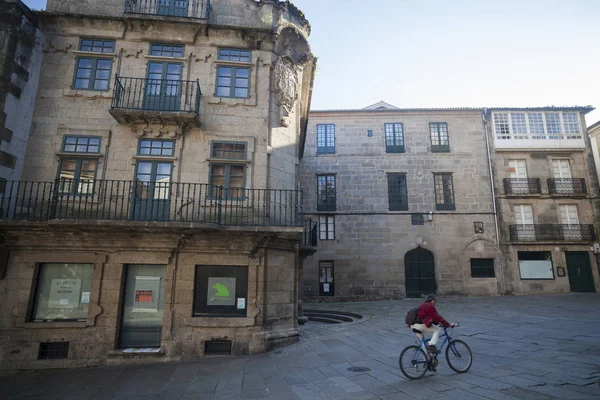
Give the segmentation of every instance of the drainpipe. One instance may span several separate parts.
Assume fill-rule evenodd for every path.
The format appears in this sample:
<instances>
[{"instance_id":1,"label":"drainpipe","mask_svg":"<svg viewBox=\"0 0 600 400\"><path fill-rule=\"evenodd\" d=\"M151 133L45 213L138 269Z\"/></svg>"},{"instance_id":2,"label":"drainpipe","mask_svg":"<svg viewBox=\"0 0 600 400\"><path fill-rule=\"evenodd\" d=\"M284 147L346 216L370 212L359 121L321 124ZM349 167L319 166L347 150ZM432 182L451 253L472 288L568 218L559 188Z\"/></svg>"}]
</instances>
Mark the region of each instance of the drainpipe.
<instances>
[{"instance_id":1,"label":"drainpipe","mask_svg":"<svg viewBox=\"0 0 600 400\"><path fill-rule=\"evenodd\" d=\"M493 202L493 210L495 226L496 237L496 241L501 254L499 261L499 266L501 277L501 295L505 295L505 278L503 269L502 250L500 246L500 238L498 218L495 191L495 187L492 164L490 148L489 144L488 123L487 118L486 120L487 109L484 109L482 116L484 127L485 139L489 172L492 198Z\"/></svg>"},{"instance_id":2,"label":"drainpipe","mask_svg":"<svg viewBox=\"0 0 600 400\"><path fill-rule=\"evenodd\" d=\"M174 260L174 264L172 274L170 277L171 281L171 291L169 300L169 304L171 315L171 320L169 329L169 333L172 338L173 334L174 325L173 323L175 311L175 295L176 291L177 277L179 266L179 258L181 250L185 247L187 236L184 234L182 234L179 239L176 247L171 251L171 255L168 261L169 265Z\"/></svg>"},{"instance_id":3,"label":"drainpipe","mask_svg":"<svg viewBox=\"0 0 600 400\"><path fill-rule=\"evenodd\" d=\"M107 179L106 175L108 163L110 149L112 138L112 130L111 128L108 132L108 137L107 142L105 147L104 158L104 164L102 170L102 177L101 179L105 180Z\"/></svg>"}]
</instances>

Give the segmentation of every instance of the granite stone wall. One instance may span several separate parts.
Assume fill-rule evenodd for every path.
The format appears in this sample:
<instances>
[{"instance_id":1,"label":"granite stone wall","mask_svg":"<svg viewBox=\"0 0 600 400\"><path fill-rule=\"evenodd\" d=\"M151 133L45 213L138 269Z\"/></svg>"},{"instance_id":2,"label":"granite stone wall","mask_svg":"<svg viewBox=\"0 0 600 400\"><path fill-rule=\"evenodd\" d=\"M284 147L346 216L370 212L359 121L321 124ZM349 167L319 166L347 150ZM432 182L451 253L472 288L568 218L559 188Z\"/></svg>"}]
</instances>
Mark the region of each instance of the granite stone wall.
<instances>
[{"instance_id":1,"label":"granite stone wall","mask_svg":"<svg viewBox=\"0 0 600 400\"><path fill-rule=\"evenodd\" d=\"M335 240L319 240L319 251L304 263L304 296L319 296L319 261L334 261L335 297L401 298L405 296L405 254L419 246L433 252L437 290L439 294L468 295L487 295L500 293L501 258L496 242L491 186L481 110L404 110L370 111L312 112L305 152L301 165L301 179L306 201L305 207L316 219L328 215L335 217ZM407 176L408 211L389 211L387 173L402 173ZM321 174L334 174L336 181L336 210L331 212L317 212L317 177ZM455 210L436 210L434 173L451 173L454 187ZM384 123L403 123L406 152L395 154L386 152ZM435 122L448 123L450 151L445 153L432 153L429 124ZM335 124L335 154L317 154L317 124ZM496 260L496 278L471 278L470 258L492 258ZM412 225L412 213L423 217L424 225ZM475 233L474 222L483 222L484 233Z\"/></svg>"}]
</instances>

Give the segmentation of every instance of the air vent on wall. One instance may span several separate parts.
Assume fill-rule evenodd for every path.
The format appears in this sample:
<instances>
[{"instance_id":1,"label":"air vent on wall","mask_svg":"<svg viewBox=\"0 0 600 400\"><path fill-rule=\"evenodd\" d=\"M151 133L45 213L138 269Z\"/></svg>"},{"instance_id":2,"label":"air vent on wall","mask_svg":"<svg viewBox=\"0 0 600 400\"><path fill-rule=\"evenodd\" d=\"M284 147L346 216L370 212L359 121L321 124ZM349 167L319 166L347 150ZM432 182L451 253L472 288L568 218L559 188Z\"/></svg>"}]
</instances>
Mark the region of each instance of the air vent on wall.
<instances>
[{"instance_id":1,"label":"air vent on wall","mask_svg":"<svg viewBox=\"0 0 600 400\"><path fill-rule=\"evenodd\" d=\"M219 341L216 340L212 341L205 341L205 355L231 355L232 343L231 341Z\"/></svg>"},{"instance_id":2,"label":"air vent on wall","mask_svg":"<svg viewBox=\"0 0 600 400\"><path fill-rule=\"evenodd\" d=\"M38 359L64 359L68 358L69 342L43 342L40 343Z\"/></svg>"}]
</instances>

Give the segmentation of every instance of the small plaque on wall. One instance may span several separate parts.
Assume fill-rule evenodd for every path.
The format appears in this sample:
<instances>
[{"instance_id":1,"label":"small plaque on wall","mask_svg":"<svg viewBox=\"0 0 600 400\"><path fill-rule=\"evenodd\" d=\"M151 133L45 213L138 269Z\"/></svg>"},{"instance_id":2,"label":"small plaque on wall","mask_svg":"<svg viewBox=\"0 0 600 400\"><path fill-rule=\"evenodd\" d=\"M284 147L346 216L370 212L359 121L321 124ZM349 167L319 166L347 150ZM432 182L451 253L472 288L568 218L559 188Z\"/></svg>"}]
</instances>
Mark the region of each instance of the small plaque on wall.
<instances>
[{"instance_id":1,"label":"small plaque on wall","mask_svg":"<svg viewBox=\"0 0 600 400\"><path fill-rule=\"evenodd\" d=\"M557 267L557 274L559 277L563 277L567 274L565 274L565 270L564 267Z\"/></svg>"},{"instance_id":2,"label":"small plaque on wall","mask_svg":"<svg viewBox=\"0 0 600 400\"><path fill-rule=\"evenodd\" d=\"M474 225L474 232L477 234L483 234L484 232L484 223L482 222L475 222Z\"/></svg>"}]
</instances>

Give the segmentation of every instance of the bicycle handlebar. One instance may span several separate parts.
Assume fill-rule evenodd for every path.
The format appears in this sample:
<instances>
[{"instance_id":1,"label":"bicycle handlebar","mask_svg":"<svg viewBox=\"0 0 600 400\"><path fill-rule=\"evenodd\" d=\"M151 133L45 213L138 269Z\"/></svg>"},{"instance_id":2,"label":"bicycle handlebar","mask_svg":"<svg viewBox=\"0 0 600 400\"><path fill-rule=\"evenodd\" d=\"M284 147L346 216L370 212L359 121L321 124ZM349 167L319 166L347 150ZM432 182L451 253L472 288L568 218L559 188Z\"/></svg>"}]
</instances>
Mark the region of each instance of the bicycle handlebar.
<instances>
[{"instance_id":1,"label":"bicycle handlebar","mask_svg":"<svg viewBox=\"0 0 600 400\"><path fill-rule=\"evenodd\" d=\"M458 327L460 326L460 322L458 321L453 325L448 326L450 327L444 328L445 329L446 329Z\"/></svg>"}]
</instances>

